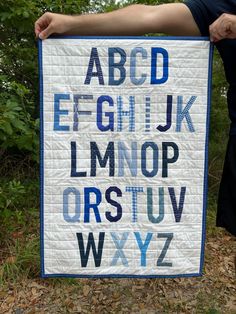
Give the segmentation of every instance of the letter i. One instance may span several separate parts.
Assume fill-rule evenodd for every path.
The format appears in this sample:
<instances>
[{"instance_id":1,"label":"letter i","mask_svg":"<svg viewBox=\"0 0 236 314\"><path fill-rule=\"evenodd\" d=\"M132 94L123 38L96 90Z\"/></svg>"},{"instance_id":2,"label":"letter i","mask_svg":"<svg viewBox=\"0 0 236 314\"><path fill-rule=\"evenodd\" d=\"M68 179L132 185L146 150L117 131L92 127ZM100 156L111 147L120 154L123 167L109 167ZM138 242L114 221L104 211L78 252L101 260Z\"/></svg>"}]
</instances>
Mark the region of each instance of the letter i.
<instances>
[{"instance_id":1,"label":"letter i","mask_svg":"<svg viewBox=\"0 0 236 314\"><path fill-rule=\"evenodd\" d=\"M150 132L150 120L151 106L150 97L147 96L145 99L146 100L146 104L145 119L145 132Z\"/></svg>"}]
</instances>

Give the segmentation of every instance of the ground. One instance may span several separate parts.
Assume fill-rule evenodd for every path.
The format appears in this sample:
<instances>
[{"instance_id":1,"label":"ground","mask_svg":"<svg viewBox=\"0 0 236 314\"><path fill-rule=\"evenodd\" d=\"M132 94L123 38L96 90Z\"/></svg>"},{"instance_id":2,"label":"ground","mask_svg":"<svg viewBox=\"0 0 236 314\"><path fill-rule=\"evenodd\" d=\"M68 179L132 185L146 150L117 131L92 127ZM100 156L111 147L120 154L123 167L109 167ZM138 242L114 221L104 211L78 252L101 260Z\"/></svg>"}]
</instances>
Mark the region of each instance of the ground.
<instances>
[{"instance_id":1,"label":"ground","mask_svg":"<svg viewBox=\"0 0 236 314\"><path fill-rule=\"evenodd\" d=\"M221 230L207 236L205 255L205 266L204 275L198 278L166 279L52 279L40 279L37 271L20 276L16 276L15 280L3 281L0 290L0 313L29 314L35 313L40 314L48 313L52 314L63 313L139 313L144 314L161 313L185 313L232 314L236 313L236 281L234 265L234 257L236 250L236 243L235 238ZM10 265L15 263L14 256L9 256L1 261L1 265ZM2 266L1 271L5 271Z\"/></svg>"}]
</instances>

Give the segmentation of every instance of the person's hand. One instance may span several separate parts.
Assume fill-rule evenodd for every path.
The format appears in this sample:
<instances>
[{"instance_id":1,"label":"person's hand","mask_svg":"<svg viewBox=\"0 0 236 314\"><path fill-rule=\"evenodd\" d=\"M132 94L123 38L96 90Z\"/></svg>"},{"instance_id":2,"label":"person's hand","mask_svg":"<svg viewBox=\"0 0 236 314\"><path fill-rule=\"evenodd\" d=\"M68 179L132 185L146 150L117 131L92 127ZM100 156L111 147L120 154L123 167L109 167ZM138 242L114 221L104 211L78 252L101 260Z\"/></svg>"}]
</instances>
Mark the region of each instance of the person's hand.
<instances>
[{"instance_id":1,"label":"person's hand","mask_svg":"<svg viewBox=\"0 0 236 314\"><path fill-rule=\"evenodd\" d=\"M235 15L224 13L212 24L211 24L209 28L210 36L211 41L216 42L222 39L229 38L227 39L232 39L236 38L236 15Z\"/></svg>"},{"instance_id":2,"label":"person's hand","mask_svg":"<svg viewBox=\"0 0 236 314\"><path fill-rule=\"evenodd\" d=\"M36 37L41 39L45 39L54 33L59 34L65 34L70 28L72 24L72 21L73 17L68 15L57 14L48 12L45 12L35 23L35 33Z\"/></svg>"}]
</instances>

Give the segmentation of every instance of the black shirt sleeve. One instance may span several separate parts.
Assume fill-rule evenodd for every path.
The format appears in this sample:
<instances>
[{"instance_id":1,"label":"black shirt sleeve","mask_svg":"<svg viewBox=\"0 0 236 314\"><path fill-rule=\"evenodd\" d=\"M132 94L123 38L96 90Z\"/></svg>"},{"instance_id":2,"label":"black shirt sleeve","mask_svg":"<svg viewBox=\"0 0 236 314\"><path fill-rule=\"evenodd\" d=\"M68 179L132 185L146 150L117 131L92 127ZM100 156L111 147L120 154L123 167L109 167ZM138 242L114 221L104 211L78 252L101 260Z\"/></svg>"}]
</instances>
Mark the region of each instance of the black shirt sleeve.
<instances>
[{"instance_id":1,"label":"black shirt sleeve","mask_svg":"<svg viewBox=\"0 0 236 314\"><path fill-rule=\"evenodd\" d=\"M196 23L197 24L202 36L209 36L209 25L211 25L221 14L226 13L236 14L236 0L186 0L183 2L187 5L191 12Z\"/></svg>"}]
</instances>

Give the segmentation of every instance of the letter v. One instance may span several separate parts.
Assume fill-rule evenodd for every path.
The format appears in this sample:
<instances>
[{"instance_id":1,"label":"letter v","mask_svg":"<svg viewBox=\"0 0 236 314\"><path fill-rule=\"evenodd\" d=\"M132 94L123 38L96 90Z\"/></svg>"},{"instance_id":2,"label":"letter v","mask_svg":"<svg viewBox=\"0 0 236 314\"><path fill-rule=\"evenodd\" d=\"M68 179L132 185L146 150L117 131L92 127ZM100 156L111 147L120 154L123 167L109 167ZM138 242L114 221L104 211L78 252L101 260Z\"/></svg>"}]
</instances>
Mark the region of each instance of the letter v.
<instances>
[{"instance_id":1,"label":"letter v","mask_svg":"<svg viewBox=\"0 0 236 314\"><path fill-rule=\"evenodd\" d=\"M175 193L175 189L170 187L168 188L174 213L176 223L181 221L181 219L184 203L186 191L186 187L181 187L181 189L179 201L179 205L177 207L177 202Z\"/></svg>"}]
</instances>

